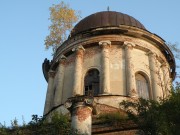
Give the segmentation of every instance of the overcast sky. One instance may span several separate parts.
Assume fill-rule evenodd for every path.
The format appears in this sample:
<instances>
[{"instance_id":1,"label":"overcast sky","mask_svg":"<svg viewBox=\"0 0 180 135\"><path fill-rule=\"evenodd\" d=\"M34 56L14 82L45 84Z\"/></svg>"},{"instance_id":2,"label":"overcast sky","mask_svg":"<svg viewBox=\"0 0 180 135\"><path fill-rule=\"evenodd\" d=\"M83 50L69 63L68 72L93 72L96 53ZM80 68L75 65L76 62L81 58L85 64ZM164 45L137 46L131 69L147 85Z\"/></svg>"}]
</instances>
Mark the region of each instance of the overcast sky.
<instances>
[{"instance_id":1,"label":"overcast sky","mask_svg":"<svg viewBox=\"0 0 180 135\"><path fill-rule=\"evenodd\" d=\"M31 120L31 114L37 114L42 117L43 112L47 87L47 84L43 76L42 69L42 63L45 58L52 59L51 51L46 51L44 45L44 39L49 32L47 27L50 25L49 16L49 7L60 2L60 0L0 0L0 124L5 122L8 127L10 124L10 120L12 120L16 117L21 125L22 123L22 115L27 123ZM168 42L175 43L175 42L180 43L180 1L178 0L169 1L161 0L151 0L147 1L143 0L95 0L65 0L73 9L82 11L81 12L82 19L87 16L96 12L107 10L108 5L110 7L110 11L118 11L132 16L141 22L149 31L158 35Z\"/></svg>"}]
</instances>

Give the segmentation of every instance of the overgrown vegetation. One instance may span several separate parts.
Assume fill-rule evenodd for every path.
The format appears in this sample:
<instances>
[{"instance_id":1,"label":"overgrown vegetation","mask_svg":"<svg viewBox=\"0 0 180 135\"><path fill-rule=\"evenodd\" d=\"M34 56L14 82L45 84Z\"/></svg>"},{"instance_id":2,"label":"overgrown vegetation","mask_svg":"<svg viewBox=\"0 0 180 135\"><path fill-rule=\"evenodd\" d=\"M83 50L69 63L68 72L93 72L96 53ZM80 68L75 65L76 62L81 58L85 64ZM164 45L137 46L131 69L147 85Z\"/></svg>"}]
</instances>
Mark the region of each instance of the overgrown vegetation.
<instances>
[{"instance_id":1,"label":"overgrown vegetation","mask_svg":"<svg viewBox=\"0 0 180 135\"><path fill-rule=\"evenodd\" d=\"M180 85L178 82L175 88L173 88L173 89L170 95L170 96L165 99L159 99L159 101L150 100L146 100L141 98L139 100L135 101L124 101L120 104L122 108L123 106L128 115L130 119L131 119L138 125L141 130L143 130L146 135L180 135Z\"/></svg>"},{"instance_id":2,"label":"overgrown vegetation","mask_svg":"<svg viewBox=\"0 0 180 135\"><path fill-rule=\"evenodd\" d=\"M10 127L6 127L6 126L1 124L0 127L0 135L48 135L71 135L71 134L75 135L78 133L71 129L69 120L67 116L65 115L61 115L56 113L52 116L52 120L50 123L42 117L38 117L37 115L32 115L32 121L31 121L26 125L19 126L17 120L12 121L12 126Z\"/></svg>"},{"instance_id":3,"label":"overgrown vegetation","mask_svg":"<svg viewBox=\"0 0 180 135\"><path fill-rule=\"evenodd\" d=\"M121 115L120 113L116 112L112 113L105 113L98 116L97 121L98 119L97 123L107 123L113 125L118 125L118 123L127 121L128 120L129 120L127 116L128 115Z\"/></svg>"}]
</instances>

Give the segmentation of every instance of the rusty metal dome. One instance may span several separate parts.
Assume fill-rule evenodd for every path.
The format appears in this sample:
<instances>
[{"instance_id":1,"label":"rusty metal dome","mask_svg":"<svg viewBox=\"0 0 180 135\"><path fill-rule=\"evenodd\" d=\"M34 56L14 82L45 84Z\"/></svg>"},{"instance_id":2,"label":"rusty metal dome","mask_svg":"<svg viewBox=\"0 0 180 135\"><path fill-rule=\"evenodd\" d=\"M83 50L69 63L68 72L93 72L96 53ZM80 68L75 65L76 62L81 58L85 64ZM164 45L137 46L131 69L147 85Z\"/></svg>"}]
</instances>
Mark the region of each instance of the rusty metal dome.
<instances>
[{"instance_id":1,"label":"rusty metal dome","mask_svg":"<svg viewBox=\"0 0 180 135\"><path fill-rule=\"evenodd\" d=\"M83 19L78 23L77 24L73 29L71 33L71 36L73 36L81 32L82 32L96 28L109 27L119 27L120 25L124 25L131 26L146 30L144 26L137 20L131 16L119 12L111 11L101 11L103 12L98 12L89 16L88 16Z\"/></svg>"}]
</instances>

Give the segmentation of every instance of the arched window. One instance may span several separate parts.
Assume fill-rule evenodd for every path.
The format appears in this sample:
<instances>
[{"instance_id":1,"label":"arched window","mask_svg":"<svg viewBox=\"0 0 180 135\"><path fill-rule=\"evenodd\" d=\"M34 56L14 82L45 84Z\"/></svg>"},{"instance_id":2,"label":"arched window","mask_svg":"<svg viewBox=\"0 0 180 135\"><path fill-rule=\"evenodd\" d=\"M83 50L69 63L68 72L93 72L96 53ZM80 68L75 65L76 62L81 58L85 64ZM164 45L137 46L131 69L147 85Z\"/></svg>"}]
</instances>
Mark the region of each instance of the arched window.
<instances>
[{"instance_id":1,"label":"arched window","mask_svg":"<svg viewBox=\"0 0 180 135\"><path fill-rule=\"evenodd\" d=\"M92 69L90 70L89 70L86 74L84 81L84 85L85 93L83 94L87 95L92 96L97 96L99 93L99 71L96 69Z\"/></svg>"},{"instance_id":2,"label":"arched window","mask_svg":"<svg viewBox=\"0 0 180 135\"><path fill-rule=\"evenodd\" d=\"M138 72L135 76L136 82L136 89L138 93L139 97L146 99L149 99L149 91L148 82L146 78L142 75L139 73Z\"/></svg>"}]
</instances>

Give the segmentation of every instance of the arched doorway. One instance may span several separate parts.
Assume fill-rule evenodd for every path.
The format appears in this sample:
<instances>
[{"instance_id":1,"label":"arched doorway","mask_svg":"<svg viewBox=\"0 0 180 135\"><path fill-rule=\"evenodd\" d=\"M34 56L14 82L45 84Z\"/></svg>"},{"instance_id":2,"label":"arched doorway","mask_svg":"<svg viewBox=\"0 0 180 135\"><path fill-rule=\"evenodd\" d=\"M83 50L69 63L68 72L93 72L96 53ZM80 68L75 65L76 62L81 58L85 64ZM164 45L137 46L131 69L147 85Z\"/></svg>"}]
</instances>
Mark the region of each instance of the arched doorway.
<instances>
[{"instance_id":1,"label":"arched doorway","mask_svg":"<svg viewBox=\"0 0 180 135\"><path fill-rule=\"evenodd\" d=\"M99 76L99 71L96 69L90 69L86 74L85 78L84 79L84 94L86 95L93 96L97 96L99 93L99 79L100 81Z\"/></svg>"},{"instance_id":2,"label":"arched doorway","mask_svg":"<svg viewBox=\"0 0 180 135\"><path fill-rule=\"evenodd\" d=\"M138 93L139 97L146 99L149 99L150 95L149 97L149 85L147 80L142 74L138 73L135 75L136 83L136 89Z\"/></svg>"}]
</instances>

